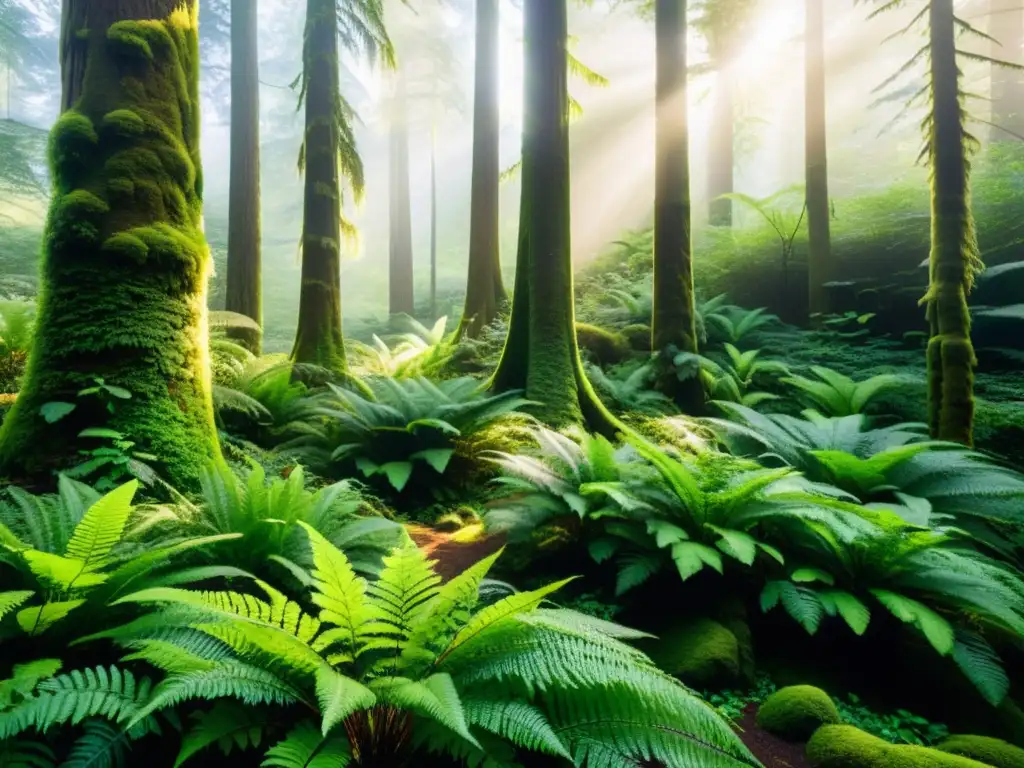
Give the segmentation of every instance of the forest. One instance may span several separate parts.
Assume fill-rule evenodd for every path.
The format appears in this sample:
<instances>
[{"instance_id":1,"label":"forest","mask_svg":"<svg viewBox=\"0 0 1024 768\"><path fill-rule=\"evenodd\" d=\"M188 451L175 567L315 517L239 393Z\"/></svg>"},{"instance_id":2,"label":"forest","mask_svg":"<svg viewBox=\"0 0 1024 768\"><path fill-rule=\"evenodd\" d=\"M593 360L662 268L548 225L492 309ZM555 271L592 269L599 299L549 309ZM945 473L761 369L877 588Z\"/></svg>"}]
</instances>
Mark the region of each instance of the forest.
<instances>
[{"instance_id":1,"label":"forest","mask_svg":"<svg viewBox=\"0 0 1024 768\"><path fill-rule=\"evenodd\" d=\"M0 768L244 767L335 768L1024 768L1024 2L1017 0L0 0Z\"/></svg>"}]
</instances>

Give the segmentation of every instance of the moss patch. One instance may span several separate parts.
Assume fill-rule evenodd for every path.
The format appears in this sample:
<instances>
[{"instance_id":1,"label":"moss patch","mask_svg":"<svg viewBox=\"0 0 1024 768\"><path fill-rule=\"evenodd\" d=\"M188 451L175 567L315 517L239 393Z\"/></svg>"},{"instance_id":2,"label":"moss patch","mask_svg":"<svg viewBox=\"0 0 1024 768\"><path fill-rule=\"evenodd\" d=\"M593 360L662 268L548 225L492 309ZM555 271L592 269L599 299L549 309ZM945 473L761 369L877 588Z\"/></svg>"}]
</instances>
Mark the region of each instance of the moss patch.
<instances>
[{"instance_id":1,"label":"moss patch","mask_svg":"<svg viewBox=\"0 0 1024 768\"><path fill-rule=\"evenodd\" d=\"M632 324L623 328L620 333L634 351L650 352L652 348L652 332L650 326L643 324Z\"/></svg>"},{"instance_id":2,"label":"moss patch","mask_svg":"<svg viewBox=\"0 0 1024 768\"><path fill-rule=\"evenodd\" d=\"M609 331L600 327L584 323L576 323L576 329L577 339L580 349L588 353L592 360L603 367L616 364L623 361L630 353L630 346L628 342L621 334Z\"/></svg>"},{"instance_id":3,"label":"moss patch","mask_svg":"<svg viewBox=\"0 0 1024 768\"><path fill-rule=\"evenodd\" d=\"M995 768L1024 768L1024 750L1004 741L990 737L969 735L954 735L936 747L941 751L979 761Z\"/></svg>"},{"instance_id":4,"label":"moss patch","mask_svg":"<svg viewBox=\"0 0 1024 768\"><path fill-rule=\"evenodd\" d=\"M660 633L658 641L653 641L644 648L665 671L695 688L714 689L729 687L741 679L740 648L736 636L721 624L706 617L685 622Z\"/></svg>"},{"instance_id":5,"label":"moss patch","mask_svg":"<svg viewBox=\"0 0 1024 768\"><path fill-rule=\"evenodd\" d=\"M852 726L842 725L825 725L818 729L807 744L807 755L811 765L817 768L986 768L985 764L971 759L928 748L908 745L892 745Z\"/></svg>"},{"instance_id":6,"label":"moss patch","mask_svg":"<svg viewBox=\"0 0 1024 768\"><path fill-rule=\"evenodd\" d=\"M782 688L765 700L758 710L757 724L770 733L790 741L807 741L820 726L841 723L841 717L834 703L827 693L819 688L807 685L800 685Z\"/></svg>"}]
</instances>

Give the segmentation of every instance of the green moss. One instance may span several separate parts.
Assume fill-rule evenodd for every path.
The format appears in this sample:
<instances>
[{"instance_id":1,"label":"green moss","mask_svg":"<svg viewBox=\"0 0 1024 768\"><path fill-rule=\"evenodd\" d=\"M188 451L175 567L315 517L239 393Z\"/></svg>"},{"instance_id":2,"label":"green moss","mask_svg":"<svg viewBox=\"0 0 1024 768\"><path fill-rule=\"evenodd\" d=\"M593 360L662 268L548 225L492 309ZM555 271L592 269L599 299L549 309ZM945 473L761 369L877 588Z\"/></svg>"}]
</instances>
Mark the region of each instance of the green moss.
<instances>
[{"instance_id":1,"label":"green moss","mask_svg":"<svg viewBox=\"0 0 1024 768\"><path fill-rule=\"evenodd\" d=\"M146 129L145 122L137 113L129 109L117 109L106 114L103 119L103 127L116 135L135 138L142 135Z\"/></svg>"},{"instance_id":2,"label":"green moss","mask_svg":"<svg viewBox=\"0 0 1024 768\"><path fill-rule=\"evenodd\" d=\"M576 329L577 339L580 349L586 351L595 362L602 366L614 365L623 361L630 353L630 345L626 338L620 334L605 329L600 327L584 323L576 323Z\"/></svg>"},{"instance_id":3,"label":"green moss","mask_svg":"<svg viewBox=\"0 0 1024 768\"><path fill-rule=\"evenodd\" d=\"M722 624L707 618L689 620L660 633L658 639L645 648L656 662L667 672L679 678L692 687L706 689L715 689L727 687L737 682L741 676L740 648L736 637Z\"/></svg>"},{"instance_id":4,"label":"green moss","mask_svg":"<svg viewBox=\"0 0 1024 768\"><path fill-rule=\"evenodd\" d=\"M143 240L128 232L119 232L107 239L102 246L104 250L119 257L141 264L145 262L149 249Z\"/></svg>"},{"instance_id":5,"label":"green moss","mask_svg":"<svg viewBox=\"0 0 1024 768\"><path fill-rule=\"evenodd\" d=\"M989 737L969 735L954 735L937 746L941 751L979 761L995 768L1024 768L1024 750L1001 740Z\"/></svg>"},{"instance_id":6,"label":"green moss","mask_svg":"<svg viewBox=\"0 0 1024 768\"><path fill-rule=\"evenodd\" d=\"M651 351L652 345L652 332L650 326L640 323L625 326L620 332L622 336L633 350L647 352Z\"/></svg>"},{"instance_id":7,"label":"green moss","mask_svg":"<svg viewBox=\"0 0 1024 768\"><path fill-rule=\"evenodd\" d=\"M986 768L984 763L924 747L905 745L892 745L852 726L840 725L825 725L817 730L808 742L806 753L813 768Z\"/></svg>"},{"instance_id":8,"label":"green moss","mask_svg":"<svg viewBox=\"0 0 1024 768\"><path fill-rule=\"evenodd\" d=\"M806 685L798 685L780 689L761 704L757 716L757 724L768 732L790 741L806 741L822 725L837 724L841 722L841 717L833 701L826 692L817 687Z\"/></svg>"}]
</instances>

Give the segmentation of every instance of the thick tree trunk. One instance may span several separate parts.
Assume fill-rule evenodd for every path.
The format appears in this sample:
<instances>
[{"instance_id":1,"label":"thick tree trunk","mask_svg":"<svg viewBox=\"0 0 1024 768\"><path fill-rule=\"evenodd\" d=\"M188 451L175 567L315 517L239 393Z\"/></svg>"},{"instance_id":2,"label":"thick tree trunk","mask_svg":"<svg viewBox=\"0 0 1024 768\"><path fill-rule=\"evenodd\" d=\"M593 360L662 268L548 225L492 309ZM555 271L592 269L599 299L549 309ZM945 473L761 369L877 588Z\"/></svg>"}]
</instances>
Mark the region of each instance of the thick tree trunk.
<instances>
[{"instance_id":1,"label":"thick tree trunk","mask_svg":"<svg viewBox=\"0 0 1024 768\"><path fill-rule=\"evenodd\" d=\"M398 73L395 85L394 110L391 117L390 136L389 232L389 312L393 315L402 313L414 315L413 258L409 162L408 104L407 88L404 76Z\"/></svg>"},{"instance_id":2,"label":"thick tree trunk","mask_svg":"<svg viewBox=\"0 0 1024 768\"><path fill-rule=\"evenodd\" d=\"M231 5L231 119L230 174L226 309L247 316L262 325L261 280L260 148L259 143L259 84L257 26L257 0L232 0ZM230 334L258 355L261 348L261 333L248 329L232 329Z\"/></svg>"},{"instance_id":3,"label":"thick tree trunk","mask_svg":"<svg viewBox=\"0 0 1024 768\"><path fill-rule=\"evenodd\" d=\"M499 0L477 0L474 114L470 238L466 301L459 333L475 338L484 327L496 318L506 297L501 271L499 238L500 124L499 76Z\"/></svg>"},{"instance_id":4,"label":"thick tree trunk","mask_svg":"<svg viewBox=\"0 0 1024 768\"><path fill-rule=\"evenodd\" d=\"M709 165L708 181L709 223L713 226L731 227L733 220L733 208L731 199L720 199L722 195L731 194L734 190L734 144L735 118L733 77L727 62L719 67L714 96L708 159Z\"/></svg>"},{"instance_id":5,"label":"thick tree trunk","mask_svg":"<svg viewBox=\"0 0 1024 768\"><path fill-rule=\"evenodd\" d=\"M65 0L61 47L63 112L50 134L53 189L41 274L42 288L35 335L23 387L0 432L0 477L32 477L79 460L80 429L103 426L123 432L142 449L159 457L159 468L168 481L183 490L194 486L204 463L219 456L211 399L207 341L206 290L211 264L202 228L202 177L199 151L198 12L196 0L140 0L97 3L86 0ZM97 378L131 392L131 398L118 402L113 412L76 394ZM54 400L77 404L76 410L56 424L46 424L40 409Z\"/></svg>"},{"instance_id":6,"label":"thick tree trunk","mask_svg":"<svg viewBox=\"0 0 1024 768\"><path fill-rule=\"evenodd\" d=\"M339 111L338 24L335 0L307 0L307 12L304 63L305 136L303 149L304 191L301 286L297 334L292 353L293 361L321 366L339 373L347 372L342 326L340 281L341 199L339 156L340 131L337 120Z\"/></svg>"},{"instance_id":7,"label":"thick tree trunk","mask_svg":"<svg viewBox=\"0 0 1024 768\"><path fill-rule=\"evenodd\" d=\"M924 299L931 331L927 354L928 364L930 429L935 438L971 445L974 410L973 381L976 361L970 338L970 319L966 297L980 266L969 199L969 164L959 96L960 75L957 68L953 0L930 0L930 27L932 122L929 150L932 167L932 224L929 291Z\"/></svg>"},{"instance_id":8,"label":"thick tree trunk","mask_svg":"<svg viewBox=\"0 0 1024 768\"><path fill-rule=\"evenodd\" d=\"M823 286L830 280L831 253L830 230L830 209L828 183L826 112L826 82L824 32L824 0L805 0L806 7L805 52L805 126L806 200L809 237L808 274L809 310L812 317L819 317L828 311L827 291Z\"/></svg>"},{"instance_id":9,"label":"thick tree trunk","mask_svg":"<svg viewBox=\"0 0 1024 768\"><path fill-rule=\"evenodd\" d=\"M656 125L654 287L652 326L652 349L660 351L670 347L693 353L698 352L695 316L691 242L691 218L687 100L686 0L656 0ZM704 406L705 394L700 376L695 376L685 382L678 382L672 376L671 393L686 413L698 413Z\"/></svg>"},{"instance_id":10,"label":"thick tree trunk","mask_svg":"<svg viewBox=\"0 0 1024 768\"><path fill-rule=\"evenodd\" d=\"M992 64L991 77L992 125L990 129L991 141L1019 141L1024 135L1024 72ZM1024 4L1019 0L989 0L989 17L988 34L997 42L992 44L991 58L1019 65L1024 64Z\"/></svg>"},{"instance_id":11,"label":"thick tree trunk","mask_svg":"<svg viewBox=\"0 0 1024 768\"><path fill-rule=\"evenodd\" d=\"M437 202L436 146L436 129L432 125L431 130L430 179L430 317L431 321L437 320L437 225L438 221Z\"/></svg>"},{"instance_id":12,"label":"thick tree trunk","mask_svg":"<svg viewBox=\"0 0 1024 768\"><path fill-rule=\"evenodd\" d=\"M499 389L525 389L526 396L541 403L538 415L553 426L584 422L594 429L613 434L619 426L599 401L583 371L575 331L570 232L570 180L566 49L567 37L567 0L524 0L524 114L521 216L518 263L509 336L492 384Z\"/></svg>"}]
</instances>

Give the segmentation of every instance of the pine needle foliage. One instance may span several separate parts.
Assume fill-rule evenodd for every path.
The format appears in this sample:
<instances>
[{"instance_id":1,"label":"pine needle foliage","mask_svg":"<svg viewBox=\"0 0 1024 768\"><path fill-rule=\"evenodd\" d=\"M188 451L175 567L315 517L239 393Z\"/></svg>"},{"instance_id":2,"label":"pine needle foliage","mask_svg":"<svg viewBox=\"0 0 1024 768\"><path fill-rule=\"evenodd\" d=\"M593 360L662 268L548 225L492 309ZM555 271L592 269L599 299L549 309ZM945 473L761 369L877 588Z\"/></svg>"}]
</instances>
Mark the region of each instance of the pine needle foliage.
<instances>
[{"instance_id":1,"label":"pine needle foliage","mask_svg":"<svg viewBox=\"0 0 1024 768\"><path fill-rule=\"evenodd\" d=\"M711 708L623 641L643 634L572 612L544 608L545 599L567 582L513 594L486 606L479 605L479 587L500 553L494 554L443 585L424 553L412 545L394 550L376 582L358 577L344 554L306 524L313 564L308 602L317 608L314 616L265 584L266 598L227 592L203 592L166 587L143 590L123 598L121 602L149 606L154 620L110 629L103 636L129 648L141 648L133 657L144 661L152 654L145 641L159 635L180 652L177 663L140 708L114 712L129 727L154 713L188 700L236 700L255 707L291 705L300 713L314 711L265 754L265 765L367 765L412 766L432 751L465 758L470 765L516 765L513 760L488 762L492 742L504 743L511 756L521 749L563 757L577 764L609 768L655 760L667 765L738 766L758 764ZM195 725L204 735L188 734L179 766L195 753L195 744L214 744L208 717ZM205 655L198 637L209 636L230 649L226 657ZM165 654L152 658L154 665L167 667ZM167 636L166 626L191 630Z\"/></svg>"}]
</instances>

